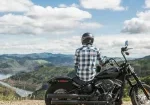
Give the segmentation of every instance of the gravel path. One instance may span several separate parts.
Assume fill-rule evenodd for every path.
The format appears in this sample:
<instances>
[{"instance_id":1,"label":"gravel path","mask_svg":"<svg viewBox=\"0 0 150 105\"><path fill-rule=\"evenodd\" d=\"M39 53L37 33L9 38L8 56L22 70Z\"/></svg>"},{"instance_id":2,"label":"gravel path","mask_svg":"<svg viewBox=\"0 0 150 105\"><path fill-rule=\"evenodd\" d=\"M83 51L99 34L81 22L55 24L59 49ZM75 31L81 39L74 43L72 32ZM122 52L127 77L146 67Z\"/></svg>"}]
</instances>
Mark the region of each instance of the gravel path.
<instances>
[{"instance_id":1,"label":"gravel path","mask_svg":"<svg viewBox=\"0 0 150 105\"><path fill-rule=\"evenodd\" d=\"M45 105L44 101L34 100L25 100L21 101L0 101L0 105ZM129 102L124 102L124 104L122 105L133 105Z\"/></svg>"}]
</instances>

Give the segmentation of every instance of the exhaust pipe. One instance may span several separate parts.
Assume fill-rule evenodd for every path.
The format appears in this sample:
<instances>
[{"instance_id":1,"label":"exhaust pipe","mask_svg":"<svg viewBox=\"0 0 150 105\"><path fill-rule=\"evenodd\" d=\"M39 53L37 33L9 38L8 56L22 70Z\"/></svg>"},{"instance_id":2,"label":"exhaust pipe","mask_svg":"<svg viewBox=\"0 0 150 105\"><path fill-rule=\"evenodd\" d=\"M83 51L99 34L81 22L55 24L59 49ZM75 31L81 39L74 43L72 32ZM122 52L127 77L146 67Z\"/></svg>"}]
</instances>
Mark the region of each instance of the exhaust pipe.
<instances>
[{"instance_id":1,"label":"exhaust pipe","mask_svg":"<svg viewBox=\"0 0 150 105\"><path fill-rule=\"evenodd\" d=\"M89 98L93 96L89 95L85 95L71 94L47 94L47 98L74 98L83 97L81 98L85 97L83 98Z\"/></svg>"},{"instance_id":2,"label":"exhaust pipe","mask_svg":"<svg viewBox=\"0 0 150 105\"><path fill-rule=\"evenodd\" d=\"M108 105L110 104L106 101L85 101L71 100L53 100L52 99L51 104L68 104L66 105L70 104L68 105L73 104L99 104L104 105Z\"/></svg>"}]
</instances>

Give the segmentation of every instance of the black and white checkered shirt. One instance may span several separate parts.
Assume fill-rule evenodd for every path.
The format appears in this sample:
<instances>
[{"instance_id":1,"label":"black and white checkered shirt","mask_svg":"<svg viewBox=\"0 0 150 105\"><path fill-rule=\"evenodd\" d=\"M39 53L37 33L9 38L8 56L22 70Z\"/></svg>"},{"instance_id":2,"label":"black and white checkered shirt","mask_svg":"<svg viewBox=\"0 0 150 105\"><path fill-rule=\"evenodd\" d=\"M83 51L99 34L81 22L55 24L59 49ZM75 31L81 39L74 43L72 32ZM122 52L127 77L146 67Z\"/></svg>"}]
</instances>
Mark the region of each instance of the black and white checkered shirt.
<instances>
[{"instance_id":1,"label":"black and white checkered shirt","mask_svg":"<svg viewBox=\"0 0 150 105\"><path fill-rule=\"evenodd\" d=\"M101 59L99 50L91 45L83 45L82 47L77 49L75 55L75 68L77 73L76 74L81 80L85 81L89 81L93 79L95 77L96 73L96 65L97 59L100 63L101 61Z\"/></svg>"}]
</instances>

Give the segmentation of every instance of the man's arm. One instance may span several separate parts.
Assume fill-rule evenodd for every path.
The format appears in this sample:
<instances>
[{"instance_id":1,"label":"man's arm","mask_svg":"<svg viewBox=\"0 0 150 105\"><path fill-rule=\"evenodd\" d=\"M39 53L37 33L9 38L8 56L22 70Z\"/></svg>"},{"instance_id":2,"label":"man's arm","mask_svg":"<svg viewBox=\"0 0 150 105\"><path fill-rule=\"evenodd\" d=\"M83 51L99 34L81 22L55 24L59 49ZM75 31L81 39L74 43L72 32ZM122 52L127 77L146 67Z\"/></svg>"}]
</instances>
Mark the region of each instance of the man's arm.
<instances>
[{"instance_id":1,"label":"man's arm","mask_svg":"<svg viewBox=\"0 0 150 105\"><path fill-rule=\"evenodd\" d=\"M78 68L78 61L79 63L78 56L78 50L76 50L75 54L74 63L75 65L74 66L76 71Z\"/></svg>"},{"instance_id":2,"label":"man's arm","mask_svg":"<svg viewBox=\"0 0 150 105\"><path fill-rule=\"evenodd\" d=\"M97 50L97 60L98 60L100 65L102 66L103 65L103 61L102 61L100 52L101 51Z\"/></svg>"}]
</instances>

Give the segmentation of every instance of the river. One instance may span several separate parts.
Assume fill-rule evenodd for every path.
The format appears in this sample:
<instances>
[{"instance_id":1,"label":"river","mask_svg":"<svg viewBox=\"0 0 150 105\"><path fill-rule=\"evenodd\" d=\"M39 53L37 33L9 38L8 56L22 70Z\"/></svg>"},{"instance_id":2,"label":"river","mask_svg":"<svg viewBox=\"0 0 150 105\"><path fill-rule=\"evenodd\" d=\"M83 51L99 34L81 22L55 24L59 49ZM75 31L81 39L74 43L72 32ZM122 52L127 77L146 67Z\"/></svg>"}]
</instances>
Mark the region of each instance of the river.
<instances>
[{"instance_id":1,"label":"river","mask_svg":"<svg viewBox=\"0 0 150 105\"><path fill-rule=\"evenodd\" d=\"M25 90L21 89L11 86L8 84L1 81L0 82L0 84L6 87L13 89L19 96L24 97L28 96L28 95L33 93L30 91ZM12 75L10 74L6 75L0 74L0 80L5 79L10 77Z\"/></svg>"},{"instance_id":2,"label":"river","mask_svg":"<svg viewBox=\"0 0 150 105\"><path fill-rule=\"evenodd\" d=\"M2 74L0 74L0 80L8 78L11 76L13 75L11 74L6 74L8 75Z\"/></svg>"}]
</instances>

